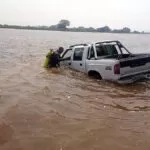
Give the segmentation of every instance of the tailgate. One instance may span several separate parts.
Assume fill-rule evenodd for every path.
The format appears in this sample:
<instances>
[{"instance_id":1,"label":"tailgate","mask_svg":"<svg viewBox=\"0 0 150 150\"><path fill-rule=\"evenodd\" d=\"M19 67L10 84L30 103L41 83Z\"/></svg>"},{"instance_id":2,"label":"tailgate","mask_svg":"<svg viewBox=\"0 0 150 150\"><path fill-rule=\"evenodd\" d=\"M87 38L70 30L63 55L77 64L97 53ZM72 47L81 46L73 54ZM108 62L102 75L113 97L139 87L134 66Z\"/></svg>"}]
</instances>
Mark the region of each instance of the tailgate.
<instances>
[{"instance_id":1,"label":"tailgate","mask_svg":"<svg viewBox=\"0 0 150 150\"><path fill-rule=\"evenodd\" d=\"M140 56L136 56L131 58L128 58L120 60L120 72L121 76L127 76L137 74L148 71L150 71L150 55L144 55Z\"/></svg>"}]
</instances>

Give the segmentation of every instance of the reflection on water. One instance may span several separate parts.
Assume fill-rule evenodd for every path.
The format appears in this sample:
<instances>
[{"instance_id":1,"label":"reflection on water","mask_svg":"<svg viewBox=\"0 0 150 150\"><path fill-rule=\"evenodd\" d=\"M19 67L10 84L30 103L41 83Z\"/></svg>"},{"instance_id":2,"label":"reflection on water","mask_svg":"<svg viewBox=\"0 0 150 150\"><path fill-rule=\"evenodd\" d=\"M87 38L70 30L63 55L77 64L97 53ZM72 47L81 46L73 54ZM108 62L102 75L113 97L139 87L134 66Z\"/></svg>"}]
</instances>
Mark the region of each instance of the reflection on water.
<instances>
[{"instance_id":1,"label":"reflection on water","mask_svg":"<svg viewBox=\"0 0 150 150\"><path fill-rule=\"evenodd\" d=\"M92 33L73 33L36 31L10 30L0 30L0 102L0 150L46 150L50 149L55 150L84 150L82 149L97 150L101 149L114 150L118 149L121 150L129 149L127 150L149 150L150 146L150 123L149 119L150 115L150 81L144 81L129 85L119 85L114 83L92 79L81 73L62 67L58 69L45 70L42 66L42 64L45 54L50 47L56 47L59 45L65 46L79 42L117 39L122 41L130 46L128 47L135 49L136 41L140 36L141 44L137 49L138 53L143 47L150 43L145 39L149 39L149 35L102 34Z\"/></svg>"}]
</instances>

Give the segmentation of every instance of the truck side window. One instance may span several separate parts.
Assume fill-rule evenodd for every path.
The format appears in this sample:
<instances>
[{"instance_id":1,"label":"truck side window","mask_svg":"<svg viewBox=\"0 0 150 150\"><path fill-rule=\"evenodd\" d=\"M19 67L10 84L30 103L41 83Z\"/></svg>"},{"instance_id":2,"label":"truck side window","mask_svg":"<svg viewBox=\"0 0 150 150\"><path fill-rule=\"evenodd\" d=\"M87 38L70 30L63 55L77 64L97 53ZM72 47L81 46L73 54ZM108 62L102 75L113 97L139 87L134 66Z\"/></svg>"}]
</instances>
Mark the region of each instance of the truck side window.
<instances>
[{"instance_id":1,"label":"truck side window","mask_svg":"<svg viewBox=\"0 0 150 150\"><path fill-rule=\"evenodd\" d=\"M102 45L98 46L96 46L97 57L98 56L99 57L108 55L107 49Z\"/></svg>"},{"instance_id":2,"label":"truck side window","mask_svg":"<svg viewBox=\"0 0 150 150\"><path fill-rule=\"evenodd\" d=\"M107 50L109 56L110 55L111 56L118 55L117 49L116 49L115 45L105 45L105 49Z\"/></svg>"},{"instance_id":3,"label":"truck side window","mask_svg":"<svg viewBox=\"0 0 150 150\"><path fill-rule=\"evenodd\" d=\"M67 59L70 60L71 58L72 53L72 49L70 49L66 50L66 51L62 56L63 59Z\"/></svg>"},{"instance_id":4,"label":"truck side window","mask_svg":"<svg viewBox=\"0 0 150 150\"><path fill-rule=\"evenodd\" d=\"M75 48L74 53L73 60L76 61L81 61L82 60L84 48Z\"/></svg>"}]
</instances>

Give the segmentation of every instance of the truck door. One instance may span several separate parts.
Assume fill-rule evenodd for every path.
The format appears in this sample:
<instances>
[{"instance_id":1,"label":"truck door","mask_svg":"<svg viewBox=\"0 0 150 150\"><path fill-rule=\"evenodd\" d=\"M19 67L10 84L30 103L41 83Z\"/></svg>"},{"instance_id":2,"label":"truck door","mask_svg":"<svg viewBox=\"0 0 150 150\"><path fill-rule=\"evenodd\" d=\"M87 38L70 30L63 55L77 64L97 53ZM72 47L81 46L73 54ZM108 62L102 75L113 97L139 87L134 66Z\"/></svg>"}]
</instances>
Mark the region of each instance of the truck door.
<instances>
[{"instance_id":1,"label":"truck door","mask_svg":"<svg viewBox=\"0 0 150 150\"><path fill-rule=\"evenodd\" d=\"M76 47L74 48L74 52L72 56L72 58L71 67L76 70L83 72L85 71L85 57L84 59L85 55L85 48L82 46L83 47L79 46L81 47Z\"/></svg>"},{"instance_id":2,"label":"truck door","mask_svg":"<svg viewBox=\"0 0 150 150\"><path fill-rule=\"evenodd\" d=\"M65 51L62 55L62 59L61 64L64 64L66 66L70 66L71 64L71 57L73 52L72 49L69 49L65 50Z\"/></svg>"}]
</instances>

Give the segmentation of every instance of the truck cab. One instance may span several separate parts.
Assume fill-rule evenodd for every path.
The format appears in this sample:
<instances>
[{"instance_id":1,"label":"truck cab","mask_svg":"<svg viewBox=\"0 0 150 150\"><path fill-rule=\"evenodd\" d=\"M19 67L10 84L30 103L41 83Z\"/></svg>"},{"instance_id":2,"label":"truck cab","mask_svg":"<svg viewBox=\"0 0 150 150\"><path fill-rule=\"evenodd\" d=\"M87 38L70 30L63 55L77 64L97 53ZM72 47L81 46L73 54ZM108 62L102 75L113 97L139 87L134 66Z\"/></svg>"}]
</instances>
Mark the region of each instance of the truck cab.
<instances>
[{"instance_id":1,"label":"truck cab","mask_svg":"<svg viewBox=\"0 0 150 150\"><path fill-rule=\"evenodd\" d=\"M79 44L81 45L76 45L70 46L70 48L66 50L64 54L62 55L63 59L67 59L64 61L63 60L63 64L64 64L68 66L73 69L78 70L76 71L86 72L86 62L88 50L90 46L83 44Z\"/></svg>"}]
</instances>

